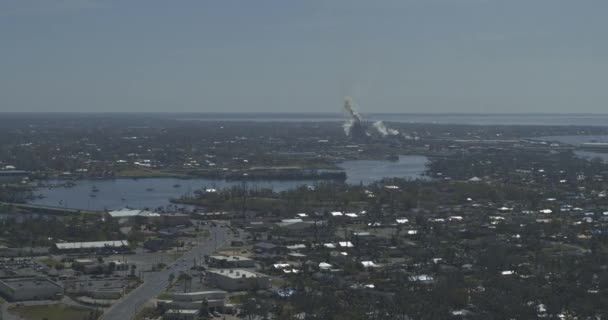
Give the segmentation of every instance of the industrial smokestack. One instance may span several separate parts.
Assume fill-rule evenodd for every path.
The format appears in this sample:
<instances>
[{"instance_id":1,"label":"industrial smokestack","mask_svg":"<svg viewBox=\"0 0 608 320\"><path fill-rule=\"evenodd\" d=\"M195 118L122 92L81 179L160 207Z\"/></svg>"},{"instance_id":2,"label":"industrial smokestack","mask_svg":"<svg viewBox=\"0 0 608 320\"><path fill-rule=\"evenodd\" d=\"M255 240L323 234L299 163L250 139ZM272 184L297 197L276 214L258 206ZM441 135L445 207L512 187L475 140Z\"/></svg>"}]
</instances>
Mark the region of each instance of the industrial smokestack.
<instances>
[{"instance_id":1,"label":"industrial smokestack","mask_svg":"<svg viewBox=\"0 0 608 320\"><path fill-rule=\"evenodd\" d=\"M370 135L364 129L362 122L363 120L360 114L355 109L352 97L348 96L344 98L344 104L343 108L345 109L351 118L342 125L346 135L354 139L362 139Z\"/></svg>"}]
</instances>

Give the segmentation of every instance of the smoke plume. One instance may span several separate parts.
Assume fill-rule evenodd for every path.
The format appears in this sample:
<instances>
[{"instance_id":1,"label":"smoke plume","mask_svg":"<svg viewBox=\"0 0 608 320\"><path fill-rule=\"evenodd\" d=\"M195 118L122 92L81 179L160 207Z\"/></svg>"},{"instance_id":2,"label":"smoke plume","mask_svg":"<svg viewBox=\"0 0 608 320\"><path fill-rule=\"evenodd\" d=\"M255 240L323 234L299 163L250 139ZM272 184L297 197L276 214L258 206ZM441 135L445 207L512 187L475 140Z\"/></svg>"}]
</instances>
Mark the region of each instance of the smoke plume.
<instances>
[{"instance_id":1,"label":"smoke plume","mask_svg":"<svg viewBox=\"0 0 608 320\"><path fill-rule=\"evenodd\" d=\"M360 114L354 109L352 97L348 96L344 98L344 109L348 112L351 117L352 120L356 122L361 122L362 118Z\"/></svg>"},{"instance_id":2,"label":"smoke plume","mask_svg":"<svg viewBox=\"0 0 608 320\"><path fill-rule=\"evenodd\" d=\"M343 107L351 118L342 125L346 135L355 138L360 138L368 135L363 126L362 121L362 116L358 113L354 107L353 98L347 95L344 100L344 105Z\"/></svg>"},{"instance_id":3,"label":"smoke plume","mask_svg":"<svg viewBox=\"0 0 608 320\"><path fill-rule=\"evenodd\" d=\"M384 121L377 121L373 123L373 127L384 137L388 136L389 135L398 135L399 133L399 131L394 129L389 128L382 122Z\"/></svg>"},{"instance_id":4,"label":"smoke plume","mask_svg":"<svg viewBox=\"0 0 608 320\"><path fill-rule=\"evenodd\" d=\"M344 98L344 103L343 107L350 117L343 125L343 127L345 134L355 140L365 141L367 138L372 136L372 128L368 124L364 123L363 118L354 107L353 99L349 96ZM399 135L399 131L389 128L381 121L376 121L372 126L382 137Z\"/></svg>"}]
</instances>

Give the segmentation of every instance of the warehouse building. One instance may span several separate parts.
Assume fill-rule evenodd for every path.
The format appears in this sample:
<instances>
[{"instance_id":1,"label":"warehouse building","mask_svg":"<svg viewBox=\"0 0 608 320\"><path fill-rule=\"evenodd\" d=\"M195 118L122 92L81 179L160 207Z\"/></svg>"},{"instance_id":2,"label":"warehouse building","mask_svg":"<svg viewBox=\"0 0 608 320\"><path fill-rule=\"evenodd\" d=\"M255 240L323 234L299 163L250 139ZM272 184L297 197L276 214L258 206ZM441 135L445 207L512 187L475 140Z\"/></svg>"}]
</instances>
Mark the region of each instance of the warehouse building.
<instances>
[{"instance_id":1,"label":"warehouse building","mask_svg":"<svg viewBox=\"0 0 608 320\"><path fill-rule=\"evenodd\" d=\"M56 243L53 249L57 252L66 253L98 252L103 253L124 252L129 250L129 244L127 240L117 240L115 241L102 241L84 242Z\"/></svg>"},{"instance_id":2,"label":"warehouse building","mask_svg":"<svg viewBox=\"0 0 608 320\"><path fill-rule=\"evenodd\" d=\"M60 299L63 296L64 290L63 286L47 278L33 278L16 278L0 279L0 293L10 301L46 300Z\"/></svg>"}]
</instances>

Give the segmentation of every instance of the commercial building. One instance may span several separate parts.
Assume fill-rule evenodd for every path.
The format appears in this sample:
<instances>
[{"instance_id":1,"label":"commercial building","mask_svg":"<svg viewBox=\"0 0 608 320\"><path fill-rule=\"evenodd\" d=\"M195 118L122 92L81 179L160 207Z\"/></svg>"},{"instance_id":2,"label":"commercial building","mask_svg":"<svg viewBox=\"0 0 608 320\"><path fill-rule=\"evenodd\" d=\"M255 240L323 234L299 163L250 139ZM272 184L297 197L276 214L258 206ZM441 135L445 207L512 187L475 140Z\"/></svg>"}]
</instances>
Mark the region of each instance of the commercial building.
<instances>
[{"instance_id":1,"label":"commercial building","mask_svg":"<svg viewBox=\"0 0 608 320\"><path fill-rule=\"evenodd\" d=\"M58 252L65 253L88 252L96 252L129 251L129 244L127 240L117 240L115 241L100 241L86 242L56 243L53 249Z\"/></svg>"},{"instance_id":2,"label":"commercial building","mask_svg":"<svg viewBox=\"0 0 608 320\"><path fill-rule=\"evenodd\" d=\"M200 310L188 310L174 309L170 309L165 312L163 316L163 320L195 320L199 319Z\"/></svg>"},{"instance_id":3,"label":"commercial building","mask_svg":"<svg viewBox=\"0 0 608 320\"><path fill-rule=\"evenodd\" d=\"M214 256L209 256L208 260L208 264L212 267L221 268L250 268L255 267L255 261L246 257L238 256L212 255Z\"/></svg>"},{"instance_id":4,"label":"commercial building","mask_svg":"<svg viewBox=\"0 0 608 320\"><path fill-rule=\"evenodd\" d=\"M222 290L232 291L266 289L271 286L270 279L268 276L247 270L239 269L211 269L206 273L210 282Z\"/></svg>"},{"instance_id":5,"label":"commercial building","mask_svg":"<svg viewBox=\"0 0 608 320\"><path fill-rule=\"evenodd\" d=\"M47 278L16 278L0 279L0 293L11 301L43 300L60 299L64 292L64 288L59 284Z\"/></svg>"},{"instance_id":6,"label":"commercial building","mask_svg":"<svg viewBox=\"0 0 608 320\"><path fill-rule=\"evenodd\" d=\"M130 218L139 216L140 217L159 217L160 215L159 213L143 210L138 210L128 209L124 209L111 211L107 213L113 218Z\"/></svg>"},{"instance_id":7,"label":"commercial building","mask_svg":"<svg viewBox=\"0 0 608 320\"><path fill-rule=\"evenodd\" d=\"M158 300L158 305L163 307L165 309L188 310L199 310L205 301L210 311L225 311L227 291L215 290L207 291L185 292L187 293L179 292L172 292L168 294L170 299L171 300Z\"/></svg>"},{"instance_id":8,"label":"commercial building","mask_svg":"<svg viewBox=\"0 0 608 320\"><path fill-rule=\"evenodd\" d=\"M65 280L64 283L66 294L81 296L86 296L94 299L111 300L119 299L123 295L128 284L128 280L120 278L107 278L105 279L92 279L70 280Z\"/></svg>"}]
</instances>

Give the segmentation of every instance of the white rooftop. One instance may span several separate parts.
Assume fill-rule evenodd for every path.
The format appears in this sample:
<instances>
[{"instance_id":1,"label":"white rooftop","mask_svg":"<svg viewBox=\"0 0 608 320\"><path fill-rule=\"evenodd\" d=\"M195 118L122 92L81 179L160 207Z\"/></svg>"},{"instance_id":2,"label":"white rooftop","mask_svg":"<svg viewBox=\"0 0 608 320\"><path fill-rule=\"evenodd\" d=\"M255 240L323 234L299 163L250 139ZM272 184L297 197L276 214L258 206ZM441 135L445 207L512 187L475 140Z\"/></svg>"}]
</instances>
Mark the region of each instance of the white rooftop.
<instances>
[{"instance_id":1,"label":"white rooftop","mask_svg":"<svg viewBox=\"0 0 608 320\"><path fill-rule=\"evenodd\" d=\"M347 241L343 241L339 242L339 244L341 247L351 248L355 246L351 243L353 242Z\"/></svg>"},{"instance_id":2,"label":"white rooftop","mask_svg":"<svg viewBox=\"0 0 608 320\"><path fill-rule=\"evenodd\" d=\"M377 267L379 266L372 261L361 261L362 266L366 268Z\"/></svg>"},{"instance_id":3,"label":"white rooftop","mask_svg":"<svg viewBox=\"0 0 608 320\"><path fill-rule=\"evenodd\" d=\"M240 278L256 278L261 276L261 275L247 270L241 269L211 269L207 272L216 274L235 279Z\"/></svg>"},{"instance_id":4,"label":"white rooftop","mask_svg":"<svg viewBox=\"0 0 608 320\"><path fill-rule=\"evenodd\" d=\"M217 260L222 260L230 262L237 261L251 261L251 259L247 257L241 256L233 256L217 255L213 255L209 257Z\"/></svg>"},{"instance_id":5,"label":"white rooftop","mask_svg":"<svg viewBox=\"0 0 608 320\"><path fill-rule=\"evenodd\" d=\"M160 216L160 214L148 211L140 210L135 210L126 208L118 210L110 211L108 214L113 217L118 218L124 217L145 216L149 217L156 216Z\"/></svg>"},{"instance_id":6,"label":"white rooftop","mask_svg":"<svg viewBox=\"0 0 608 320\"><path fill-rule=\"evenodd\" d=\"M183 314L198 315L200 312L200 310L181 309L170 309L166 311L166 313L171 314Z\"/></svg>"},{"instance_id":7,"label":"white rooftop","mask_svg":"<svg viewBox=\"0 0 608 320\"><path fill-rule=\"evenodd\" d=\"M130 245L127 240L118 240L116 241L105 241L83 242L60 243L56 243L56 247L61 250L74 249L85 249L94 248L117 247L122 247Z\"/></svg>"}]
</instances>

